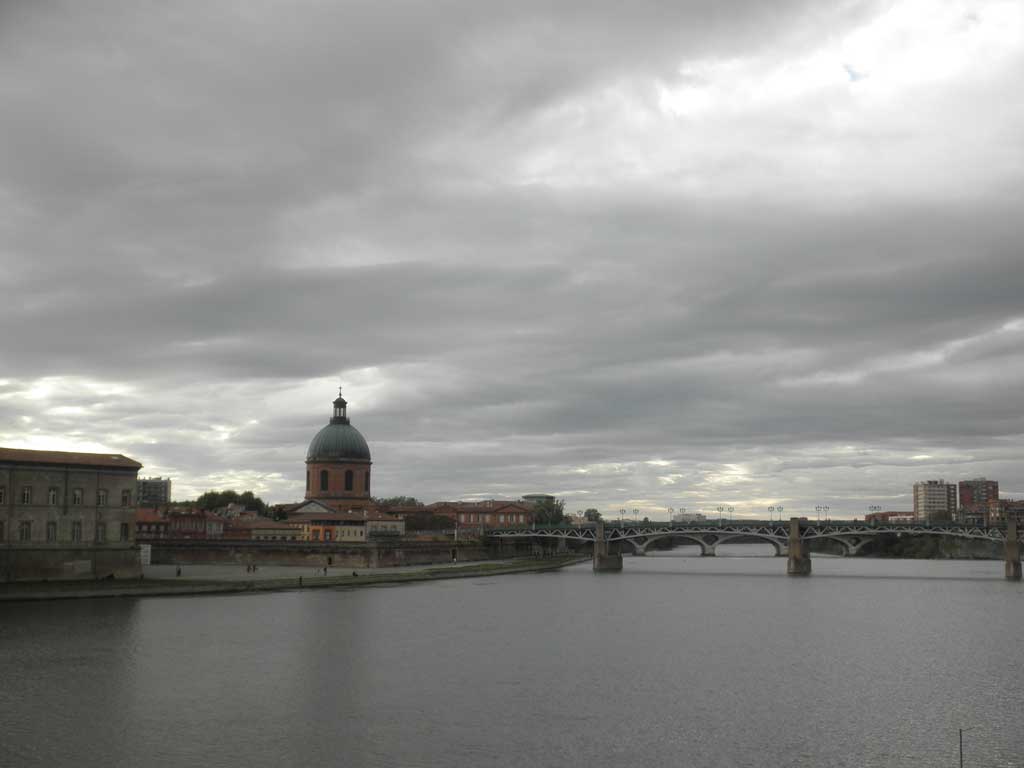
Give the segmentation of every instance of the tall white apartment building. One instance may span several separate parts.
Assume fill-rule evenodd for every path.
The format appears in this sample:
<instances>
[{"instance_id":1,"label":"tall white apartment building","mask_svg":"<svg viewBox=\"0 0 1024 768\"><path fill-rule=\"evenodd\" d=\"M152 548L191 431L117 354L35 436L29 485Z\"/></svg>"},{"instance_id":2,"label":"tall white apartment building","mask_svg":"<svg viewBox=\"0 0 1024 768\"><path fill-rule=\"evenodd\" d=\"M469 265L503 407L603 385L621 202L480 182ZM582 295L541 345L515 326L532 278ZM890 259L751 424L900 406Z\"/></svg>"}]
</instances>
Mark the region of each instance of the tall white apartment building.
<instances>
[{"instance_id":1,"label":"tall white apartment building","mask_svg":"<svg viewBox=\"0 0 1024 768\"><path fill-rule=\"evenodd\" d=\"M942 479L918 482L913 485L914 517L920 521L936 522L951 521L957 509L957 486L953 483L947 483Z\"/></svg>"}]
</instances>

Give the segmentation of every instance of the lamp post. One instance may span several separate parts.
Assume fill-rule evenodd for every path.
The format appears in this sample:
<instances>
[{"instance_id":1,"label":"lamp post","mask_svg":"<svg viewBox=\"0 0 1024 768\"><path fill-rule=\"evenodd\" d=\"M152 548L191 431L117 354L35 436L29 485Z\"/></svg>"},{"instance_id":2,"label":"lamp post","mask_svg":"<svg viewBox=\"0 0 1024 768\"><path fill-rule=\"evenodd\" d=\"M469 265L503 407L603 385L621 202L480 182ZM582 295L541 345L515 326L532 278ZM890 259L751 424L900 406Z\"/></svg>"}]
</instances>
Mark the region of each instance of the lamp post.
<instances>
[{"instance_id":1,"label":"lamp post","mask_svg":"<svg viewBox=\"0 0 1024 768\"><path fill-rule=\"evenodd\" d=\"M963 768L963 733L973 729L973 727L966 728L959 728L959 762L960 768Z\"/></svg>"},{"instance_id":2,"label":"lamp post","mask_svg":"<svg viewBox=\"0 0 1024 768\"><path fill-rule=\"evenodd\" d=\"M639 510L636 508L634 508L633 511L634 519L634 521L635 525L638 521L638 518Z\"/></svg>"},{"instance_id":3,"label":"lamp post","mask_svg":"<svg viewBox=\"0 0 1024 768\"><path fill-rule=\"evenodd\" d=\"M718 505L717 510L719 512L720 518L719 522L720 528L723 524L723 518L724 508L723 506L719 506Z\"/></svg>"},{"instance_id":4,"label":"lamp post","mask_svg":"<svg viewBox=\"0 0 1024 768\"><path fill-rule=\"evenodd\" d=\"M620 513L619 524L621 526L622 526L624 517L626 512L625 508L620 508L619 513Z\"/></svg>"}]
</instances>

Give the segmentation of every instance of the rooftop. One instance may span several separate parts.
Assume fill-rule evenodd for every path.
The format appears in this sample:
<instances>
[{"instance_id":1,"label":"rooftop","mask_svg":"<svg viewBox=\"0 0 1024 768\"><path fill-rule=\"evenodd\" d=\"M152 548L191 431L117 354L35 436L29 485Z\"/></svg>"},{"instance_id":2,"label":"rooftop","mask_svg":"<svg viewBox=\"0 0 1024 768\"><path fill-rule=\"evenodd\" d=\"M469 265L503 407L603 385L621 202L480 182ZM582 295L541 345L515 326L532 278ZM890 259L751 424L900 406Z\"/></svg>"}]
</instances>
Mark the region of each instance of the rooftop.
<instances>
[{"instance_id":1,"label":"rooftop","mask_svg":"<svg viewBox=\"0 0 1024 768\"><path fill-rule=\"evenodd\" d=\"M142 464L121 454L107 454L4 448L0 447L0 462L34 463L56 465L69 465L99 467L107 467L138 470L142 468Z\"/></svg>"}]
</instances>

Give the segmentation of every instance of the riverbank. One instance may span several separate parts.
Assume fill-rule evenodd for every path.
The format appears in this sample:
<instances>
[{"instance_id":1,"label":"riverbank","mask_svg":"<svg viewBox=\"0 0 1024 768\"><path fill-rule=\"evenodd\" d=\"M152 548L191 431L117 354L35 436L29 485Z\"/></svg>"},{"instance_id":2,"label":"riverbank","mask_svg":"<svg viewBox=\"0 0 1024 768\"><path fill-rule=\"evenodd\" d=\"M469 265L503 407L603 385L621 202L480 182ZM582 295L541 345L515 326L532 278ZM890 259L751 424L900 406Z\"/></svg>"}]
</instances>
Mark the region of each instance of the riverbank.
<instances>
[{"instance_id":1,"label":"riverbank","mask_svg":"<svg viewBox=\"0 0 1024 768\"><path fill-rule=\"evenodd\" d=\"M486 561L457 565L400 570L385 569L371 572L319 575L311 575L306 568L301 575L259 578L254 573L251 578L205 579L193 577L186 580L177 578L145 579L134 581L109 580L82 582L43 582L0 584L0 603L49 600L124 597L151 597L239 593L321 588L354 588L440 580L550 571L589 560L589 557L574 556L494 562Z\"/></svg>"}]
</instances>

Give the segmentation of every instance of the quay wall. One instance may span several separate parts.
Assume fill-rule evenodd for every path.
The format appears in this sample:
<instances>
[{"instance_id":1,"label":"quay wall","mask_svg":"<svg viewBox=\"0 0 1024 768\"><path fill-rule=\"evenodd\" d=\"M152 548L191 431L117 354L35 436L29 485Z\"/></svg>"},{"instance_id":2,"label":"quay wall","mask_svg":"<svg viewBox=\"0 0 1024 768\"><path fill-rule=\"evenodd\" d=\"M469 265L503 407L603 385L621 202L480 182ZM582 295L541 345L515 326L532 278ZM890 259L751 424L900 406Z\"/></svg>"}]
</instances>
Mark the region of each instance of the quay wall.
<instances>
[{"instance_id":1,"label":"quay wall","mask_svg":"<svg viewBox=\"0 0 1024 768\"><path fill-rule=\"evenodd\" d=\"M137 579L142 573L138 546L49 546L34 546L0 547L0 581L12 582L16 581L122 579Z\"/></svg>"},{"instance_id":2,"label":"quay wall","mask_svg":"<svg viewBox=\"0 0 1024 768\"><path fill-rule=\"evenodd\" d=\"M155 540L147 543L152 545L151 564L167 565L234 564L293 565L315 567L329 566L334 567L369 568L411 565L426 565L452 562L454 554L460 563L501 558L530 556L534 552L527 542L517 546L495 546L476 542L455 544L450 542L394 541L358 543L336 543L204 540Z\"/></svg>"}]
</instances>

